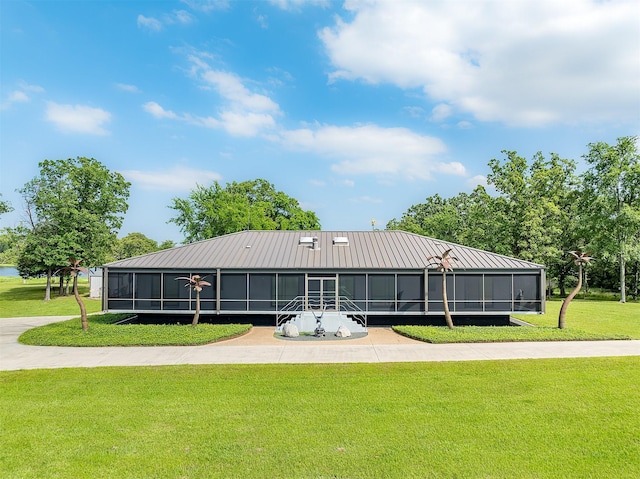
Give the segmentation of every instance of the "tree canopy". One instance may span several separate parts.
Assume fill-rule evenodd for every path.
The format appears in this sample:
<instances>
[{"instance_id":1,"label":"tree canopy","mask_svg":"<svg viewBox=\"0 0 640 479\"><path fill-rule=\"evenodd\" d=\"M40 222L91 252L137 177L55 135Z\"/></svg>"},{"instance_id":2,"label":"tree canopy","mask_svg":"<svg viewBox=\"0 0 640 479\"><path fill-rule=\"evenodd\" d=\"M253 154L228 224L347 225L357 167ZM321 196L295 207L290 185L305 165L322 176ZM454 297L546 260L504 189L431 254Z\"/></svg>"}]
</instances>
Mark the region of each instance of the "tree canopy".
<instances>
[{"instance_id":1,"label":"tree canopy","mask_svg":"<svg viewBox=\"0 0 640 479\"><path fill-rule=\"evenodd\" d=\"M557 279L563 295L566 279L574 276L572 261L567 261L565 252L578 249L596 250L603 261L598 262L591 275L607 286L612 285L611 265L617 262L620 266L619 283L623 302L625 288L625 263L632 261L635 278L634 295L637 295L640 260L640 161L635 137L618 138L617 144L595 143L588 145L589 151L584 157L589 168L581 177L576 175L576 163L552 153L548 158L537 152L529 162L514 151L503 151L504 160L493 159L489 161L488 187L479 186L470 194L462 193L447 199L437 195L427 197L424 202L410 207L399 220L393 219L387 225L387 229L401 229L546 265L548 277ZM489 187L495 188L495 195L486 193Z\"/></svg>"},{"instance_id":2,"label":"tree canopy","mask_svg":"<svg viewBox=\"0 0 640 479\"><path fill-rule=\"evenodd\" d=\"M302 209L298 201L282 192L275 189L274 185L262 179L229 183L224 187L215 181L210 187L198 186L185 198L174 198L170 207L178 213L170 221L179 226L187 243L201 240L248 229L257 230L297 230L320 229L320 224L315 212Z\"/></svg>"},{"instance_id":3,"label":"tree canopy","mask_svg":"<svg viewBox=\"0 0 640 479\"><path fill-rule=\"evenodd\" d=\"M6 201L2 200L0 200L0 215L12 211L13 209L10 203ZM0 197L2 196L0 193Z\"/></svg>"},{"instance_id":4,"label":"tree canopy","mask_svg":"<svg viewBox=\"0 0 640 479\"><path fill-rule=\"evenodd\" d=\"M68 262L68 258L74 258L89 267L102 265L109 256L117 231L121 227L123 216L128 208L129 185L119 173L110 171L96 159L80 157L75 159L57 160L45 160L39 164L40 174L27 183L20 191L24 200L29 226L18 260L18 268L21 273L29 275L47 273L49 277L52 271L64 267Z\"/></svg>"},{"instance_id":5,"label":"tree canopy","mask_svg":"<svg viewBox=\"0 0 640 479\"><path fill-rule=\"evenodd\" d=\"M166 240L159 244L154 240L139 232L132 232L114 242L112 252L114 260L119 260L142 255L173 247L175 245L171 240Z\"/></svg>"},{"instance_id":6,"label":"tree canopy","mask_svg":"<svg viewBox=\"0 0 640 479\"><path fill-rule=\"evenodd\" d=\"M626 278L626 264L630 259L637 263L640 259L640 154L637 150L637 137L624 137L618 139L614 146L601 142L589 144L589 152L583 157L590 166L584 177L581 205L586 228L585 235L589 235L594 248L604 260L617 261L619 265L621 301L625 302Z\"/></svg>"}]
</instances>

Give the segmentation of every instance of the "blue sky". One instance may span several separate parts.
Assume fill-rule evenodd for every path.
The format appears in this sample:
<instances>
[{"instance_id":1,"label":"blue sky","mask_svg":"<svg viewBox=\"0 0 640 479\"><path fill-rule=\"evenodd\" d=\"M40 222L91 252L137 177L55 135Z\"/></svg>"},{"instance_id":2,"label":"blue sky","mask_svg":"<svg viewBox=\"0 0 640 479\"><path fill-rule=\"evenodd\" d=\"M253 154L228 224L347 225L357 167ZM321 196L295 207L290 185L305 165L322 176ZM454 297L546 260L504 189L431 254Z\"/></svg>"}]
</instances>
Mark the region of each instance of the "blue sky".
<instances>
[{"instance_id":1,"label":"blue sky","mask_svg":"<svg viewBox=\"0 0 640 479\"><path fill-rule=\"evenodd\" d=\"M92 156L133 183L121 236L137 230L158 241L184 239L175 224L166 224L173 212L169 207L173 197L186 197L194 185L264 178L318 214L324 230L367 230L375 217L378 228L434 193L451 196L485 182L490 158L504 158L500 150L515 150L529 159L537 150L579 160L591 141L615 142L617 137L640 134L640 3L636 1L381 1L232 1L216 0L152 1L1 1L0 193L16 210L0 217L0 227L16 226L24 212L17 190L37 174L40 160Z\"/></svg>"}]
</instances>

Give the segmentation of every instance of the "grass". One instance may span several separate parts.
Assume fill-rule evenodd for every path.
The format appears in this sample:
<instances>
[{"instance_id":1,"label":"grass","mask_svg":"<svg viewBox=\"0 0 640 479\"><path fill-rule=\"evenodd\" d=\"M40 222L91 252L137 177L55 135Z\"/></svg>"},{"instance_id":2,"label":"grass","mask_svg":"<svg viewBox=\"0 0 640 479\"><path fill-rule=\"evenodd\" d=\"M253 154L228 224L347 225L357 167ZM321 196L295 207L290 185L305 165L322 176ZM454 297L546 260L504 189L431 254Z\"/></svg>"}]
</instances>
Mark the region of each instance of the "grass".
<instances>
[{"instance_id":1,"label":"grass","mask_svg":"<svg viewBox=\"0 0 640 479\"><path fill-rule=\"evenodd\" d=\"M579 478L598 477L637 478L640 461L640 390L637 386L640 357L445 363L282 365L220 365L44 370L0 372L0 466L6 478L312 478Z\"/></svg>"},{"instance_id":2,"label":"grass","mask_svg":"<svg viewBox=\"0 0 640 479\"><path fill-rule=\"evenodd\" d=\"M522 320L544 327L533 331L528 328L456 328L452 333L445 328L395 328L400 332L414 338L434 342L474 342L572 340L605 339L640 339L640 302L631 302L624 304L614 301L574 300L569 306L566 323L568 330L560 331L555 328L561 301L547 301L547 315L515 315ZM89 334L81 335L72 322L49 326L44 330L34 330L28 340L32 344L83 345L91 346L102 345L136 345L135 337L142 337L141 331L148 331L144 344L202 344L209 333L192 332L190 337L186 337L182 327L180 333L171 332L174 326L149 326L131 325L131 330L117 329L92 319L97 324ZM43 302L45 279L30 279L24 285L21 278L0 277L0 317L63 315L78 315L79 309L73 296L57 297L57 290L52 292L52 300L47 303ZM80 287L89 313L101 311L101 301L88 299L88 280L82 277ZM93 337L98 331L102 334L103 340ZM132 335L128 340L126 334Z\"/></svg>"},{"instance_id":3,"label":"grass","mask_svg":"<svg viewBox=\"0 0 640 479\"><path fill-rule=\"evenodd\" d=\"M52 287L50 302L44 302L46 280L42 278L28 279L24 283L21 277L10 277L0 276L0 318L15 317L72 315L79 314L79 307L72 293L68 296L59 297L57 284ZM101 300L89 298L88 278L79 278L79 290L89 314L100 311L102 307Z\"/></svg>"},{"instance_id":4,"label":"grass","mask_svg":"<svg viewBox=\"0 0 640 479\"><path fill-rule=\"evenodd\" d=\"M525 341L560 341L622 339L631 339L625 335L600 334L571 329L560 330L556 328L546 327L511 327L507 326L499 327L475 326L455 327L452 331L445 327L427 326L394 326L393 330L407 337L435 344L448 343L510 342Z\"/></svg>"},{"instance_id":5,"label":"grass","mask_svg":"<svg viewBox=\"0 0 640 479\"><path fill-rule=\"evenodd\" d=\"M563 330L557 329L557 320L562 301L547 301L547 314L541 315L514 315L515 317L539 327L455 327L452 331L445 327L419 326L394 326L393 329L400 334L423 341L434 343L538 341L599 340L614 339L640 339L640 303L622 303L612 301L574 300L569 306L566 319L567 328Z\"/></svg>"},{"instance_id":6,"label":"grass","mask_svg":"<svg viewBox=\"0 0 640 479\"><path fill-rule=\"evenodd\" d=\"M622 303L614 301L573 300L568 307L566 321L566 327L579 329L587 332L599 334L619 334L628 335L634 339L640 339L640 302L632 302ZM515 315L515 317L539 326L557 327L558 316L562 301L547 301L546 306L547 313L543 315Z\"/></svg>"},{"instance_id":7,"label":"grass","mask_svg":"<svg viewBox=\"0 0 640 479\"><path fill-rule=\"evenodd\" d=\"M130 314L106 314L89 316L89 331L82 331L80 317L27 330L18 339L21 344L48 346L163 346L174 345L178 346L207 344L243 334L253 327L249 324L198 324L195 328L188 325L146 325L138 324L116 325L114 323L130 316Z\"/></svg>"}]
</instances>

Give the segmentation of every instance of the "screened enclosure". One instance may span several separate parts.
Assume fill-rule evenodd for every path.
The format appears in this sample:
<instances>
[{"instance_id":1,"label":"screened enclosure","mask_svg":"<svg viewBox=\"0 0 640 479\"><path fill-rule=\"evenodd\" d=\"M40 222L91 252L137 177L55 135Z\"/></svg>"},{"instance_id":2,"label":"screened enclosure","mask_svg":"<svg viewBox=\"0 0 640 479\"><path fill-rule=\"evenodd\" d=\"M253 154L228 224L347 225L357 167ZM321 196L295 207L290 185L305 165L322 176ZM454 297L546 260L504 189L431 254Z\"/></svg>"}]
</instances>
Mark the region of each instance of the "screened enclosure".
<instances>
[{"instance_id":1,"label":"screened enclosure","mask_svg":"<svg viewBox=\"0 0 640 479\"><path fill-rule=\"evenodd\" d=\"M510 313L544 313L545 268L541 265L401 231L311 231L243 231L132 258L113 262L103 267L103 310L163 315L192 314L196 308L196 294L182 278L198 274L211 284L199 293L200 308L203 315L264 315L277 317L287 311L348 311L360 313L366 317L419 316L443 316L443 275L430 267L429 258L449 248L458 259L454 271L446 274L446 290L450 311L459 317L466 316L508 317Z\"/></svg>"},{"instance_id":2,"label":"screened enclosure","mask_svg":"<svg viewBox=\"0 0 640 479\"><path fill-rule=\"evenodd\" d=\"M155 311L192 313L196 306L195 292L178 278L198 274L211 284L200 292L200 307L203 313L230 314L253 312L264 314L275 314L296 299L304 300L308 309L340 310L340 301L348 300L366 314L418 314L443 312L442 287L442 274L430 271L419 273L307 273L303 274L270 272L210 272L204 271L152 272L119 271L114 269L108 272L107 280L108 288L106 310L113 311L149 312ZM447 273L447 294L451 312L468 313L498 312L502 314L513 312L543 312L541 274L513 273L463 273Z\"/></svg>"}]
</instances>

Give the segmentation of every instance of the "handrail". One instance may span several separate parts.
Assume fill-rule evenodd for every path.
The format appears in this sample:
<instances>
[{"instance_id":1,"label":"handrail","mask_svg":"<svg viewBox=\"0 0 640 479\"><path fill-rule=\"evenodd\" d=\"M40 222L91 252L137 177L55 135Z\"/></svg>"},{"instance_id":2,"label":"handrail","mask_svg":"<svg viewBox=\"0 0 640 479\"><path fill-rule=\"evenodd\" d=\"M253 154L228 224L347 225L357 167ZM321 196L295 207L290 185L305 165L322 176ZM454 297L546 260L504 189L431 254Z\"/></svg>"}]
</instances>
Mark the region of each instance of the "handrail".
<instances>
[{"instance_id":1,"label":"handrail","mask_svg":"<svg viewBox=\"0 0 640 479\"><path fill-rule=\"evenodd\" d=\"M305 296L297 296L284 306L279 312L276 318L276 326L279 327L284 322L285 318L289 318L295 312L304 310L304 306Z\"/></svg>"},{"instance_id":2,"label":"handrail","mask_svg":"<svg viewBox=\"0 0 640 479\"><path fill-rule=\"evenodd\" d=\"M353 319L362 324L363 327L367 328L367 317L365 312L356 304L349 298L345 296L339 296L338 298L340 307L340 311L350 312Z\"/></svg>"},{"instance_id":3,"label":"handrail","mask_svg":"<svg viewBox=\"0 0 640 479\"><path fill-rule=\"evenodd\" d=\"M320 297L308 297L301 295L289 301L284 307L280 309L276 317L276 327L280 326L293 315L305 311L305 303L311 310L315 309L324 311L330 307L335 307L337 301L338 311L347 313L356 321L366 328L367 326L367 317L365 312L349 298L345 296L338 296L328 300Z\"/></svg>"}]
</instances>

